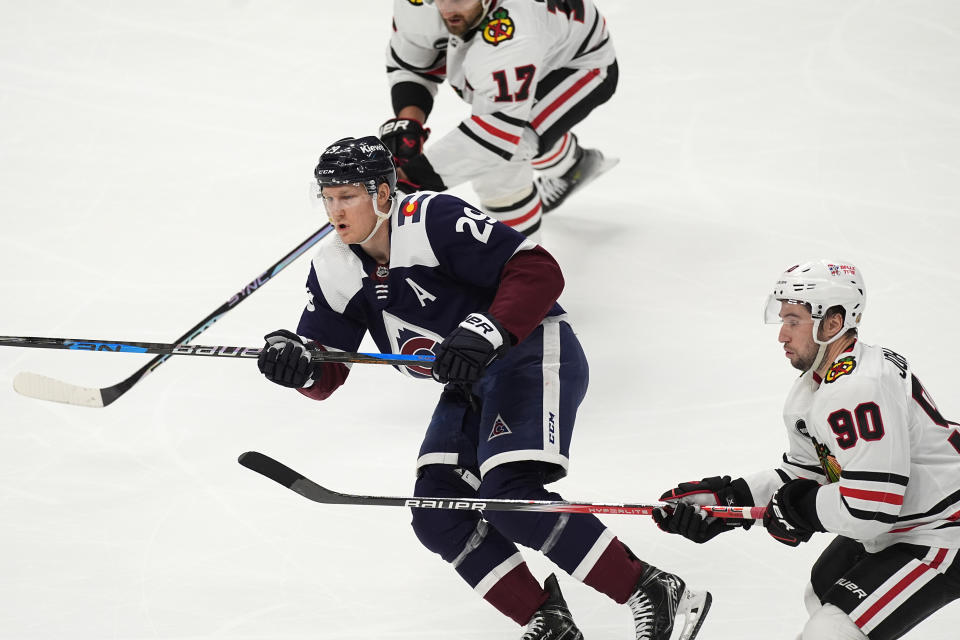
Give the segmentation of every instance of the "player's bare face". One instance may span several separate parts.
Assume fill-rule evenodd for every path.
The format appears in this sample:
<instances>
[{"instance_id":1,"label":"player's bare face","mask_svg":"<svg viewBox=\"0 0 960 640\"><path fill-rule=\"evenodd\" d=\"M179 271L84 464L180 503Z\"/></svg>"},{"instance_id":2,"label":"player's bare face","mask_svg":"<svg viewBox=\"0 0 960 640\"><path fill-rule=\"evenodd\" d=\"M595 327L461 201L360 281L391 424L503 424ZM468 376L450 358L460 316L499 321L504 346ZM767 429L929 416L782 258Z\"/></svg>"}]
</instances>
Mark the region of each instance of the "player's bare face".
<instances>
[{"instance_id":1,"label":"player's bare face","mask_svg":"<svg viewBox=\"0 0 960 640\"><path fill-rule=\"evenodd\" d=\"M460 36L464 34L478 22L483 11L482 3L478 0L434 0L449 33L453 35Z\"/></svg>"},{"instance_id":2,"label":"player's bare face","mask_svg":"<svg viewBox=\"0 0 960 640\"><path fill-rule=\"evenodd\" d=\"M813 319L810 312L805 305L785 302L781 302L780 316L782 323L778 339L782 345L786 356L794 368L805 372L812 367L819 352L819 345L814 341L812 331Z\"/></svg>"},{"instance_id":3,"label":"player's bare face","mask_svg":"<svg viewBox=\"0 0 960 640\"><path fill-rule=\"evenodd\" d=\"M328 186L323 188L322 199L329 219L337 233L345 244L356 244L366 239L373 229L377 219L371 197L362 185L350 184L352 185Z\"/></svg>"}]
</instances>

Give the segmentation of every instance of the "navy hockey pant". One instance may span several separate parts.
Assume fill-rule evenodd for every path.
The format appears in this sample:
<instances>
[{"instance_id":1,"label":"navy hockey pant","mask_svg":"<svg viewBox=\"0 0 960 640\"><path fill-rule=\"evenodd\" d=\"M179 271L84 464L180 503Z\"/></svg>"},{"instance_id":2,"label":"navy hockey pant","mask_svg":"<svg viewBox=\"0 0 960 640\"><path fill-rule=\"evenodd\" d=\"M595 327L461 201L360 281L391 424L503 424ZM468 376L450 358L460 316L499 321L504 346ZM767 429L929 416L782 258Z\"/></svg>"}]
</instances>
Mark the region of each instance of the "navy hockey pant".
<instances>
[{"instance_id":1,"label":"navy hockey pant","mask_svg":"<svg viewBox=\"0 0 960 640\"><path fill-rule=\"evenodd\" d=\"M643 566L629 551L594 515L550 513L486 512L442 510L413 508L412 526L423 545L452 564L457 573L482 597L520 624L525 624L546 598L546 594L530 573L516 544L520 544L542 552L567 573L622 603L632 594ZM417 496L563 500L558 494L547 491L543 485L550 466L540 462L526 461L500 465L487 472L481 482L470 470L448 465L431 465L421 468L415 489Z\"/></svg>"}]
</instances>

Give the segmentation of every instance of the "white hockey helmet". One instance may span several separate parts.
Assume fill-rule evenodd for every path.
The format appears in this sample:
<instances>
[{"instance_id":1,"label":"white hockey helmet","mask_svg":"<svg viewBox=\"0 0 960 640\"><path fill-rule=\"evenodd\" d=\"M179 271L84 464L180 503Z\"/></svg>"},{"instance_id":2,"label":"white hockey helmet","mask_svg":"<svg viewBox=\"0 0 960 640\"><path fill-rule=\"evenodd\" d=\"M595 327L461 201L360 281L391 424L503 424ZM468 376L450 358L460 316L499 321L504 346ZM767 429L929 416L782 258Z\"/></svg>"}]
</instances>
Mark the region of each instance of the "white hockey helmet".
<instances>
[{"instance_id":1,"label":"white hockey helmet","mask_svg":"<svg viewBox=\"0 0 960 640\"><path fill-rule=\"evenodd\" d=\"M866 303L866 291L861 271L849 261L825 259L820 259L792 266L781 274L766 302L764 313L765 323L778 325L781 321L780 315L781 302L804 304L809 307L813 320L813 338L819 345L828 344L843 335L846 331L840 331L829 341L821 341L818 336L820 322L831 307L840 306L844 309L844 329L855 328L859 326Z\"/></svg>"},{"instance_id":2,"label":"white hockey helmet","mask_svg":"<svg viewBox=\"0 0 960 640\"><path fill-rule=\"evenodd\" d=\"M455 5L461 5L465 7L472 5L478 2L483 6L483 15L485 15L488 10L493 0L448 0L448 4L451 3ZM435 4L434 0L422 0L423 3L428 4ZM415 0L413 4L416 4Z\"/></svg>"}]
</instances>

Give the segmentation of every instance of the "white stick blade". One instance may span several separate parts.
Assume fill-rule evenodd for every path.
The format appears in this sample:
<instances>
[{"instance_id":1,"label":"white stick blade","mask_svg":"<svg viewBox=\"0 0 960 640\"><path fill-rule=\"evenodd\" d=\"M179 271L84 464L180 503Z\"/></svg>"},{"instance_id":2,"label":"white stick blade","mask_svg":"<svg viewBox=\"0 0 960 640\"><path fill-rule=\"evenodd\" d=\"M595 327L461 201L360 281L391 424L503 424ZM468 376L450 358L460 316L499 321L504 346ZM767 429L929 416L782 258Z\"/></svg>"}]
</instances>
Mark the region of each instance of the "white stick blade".
<instances>
[{"instance_id":1,"label":"white stick blade","mask_svg":"<svg viewBox=\"0 0 960 640\"><path fill-rule=\"evenodd\" d=\"M37 399L93 408L100 408L104 406L100 389L77 386L48 377L29 372L21 372L14 377L13 386L16 391L25 396Z\"/></svg>"}]
</instances>

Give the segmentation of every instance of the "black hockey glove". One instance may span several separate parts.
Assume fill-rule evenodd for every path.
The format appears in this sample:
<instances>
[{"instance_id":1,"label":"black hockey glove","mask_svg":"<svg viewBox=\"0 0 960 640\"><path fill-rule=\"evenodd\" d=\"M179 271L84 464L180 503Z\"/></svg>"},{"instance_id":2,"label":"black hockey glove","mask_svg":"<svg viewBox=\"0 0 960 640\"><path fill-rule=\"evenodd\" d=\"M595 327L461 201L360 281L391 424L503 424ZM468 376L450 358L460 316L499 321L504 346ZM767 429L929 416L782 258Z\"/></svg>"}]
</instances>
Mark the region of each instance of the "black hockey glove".
<instances>
[{"instance_id":1,"label":"black hockey glove","mask_svg":"<svg viewBox=\"0 0 960 640\"><path fill-rule=\"evenodd\" d=\"M312 363L308 347L300 337L292 332L285 330L278 330L268 334L264 338L266 343L258 358L258 367L265 377L276 384L292 388L301 388L311 386L320 376L320 368Z\"/></svg>"},{"instance_id":2,"label":"black hockey glove","mask_svg":"<svg viewBox=\"0 0 960 640\"><path fill-rule=\"evenodd\" d=\"M391 153L394 159L394 163L399 167L403 165L408 161L422 153L424 143L429 137L430 129L426 128L417 120L400 118L394 118L388 120L381 125L379 131L379 138Z\"/></svg>"},{"instance_id":3,"label":"black hockey glove","mask_svg":"<svg viewBox=\"0 0 960 640\"><path fill-rule=\"evenodd\" d=\"M670 504L654 511L653 517L658 527L664 531L680 535L697 543L703 543L724 532L740 527L749 528L753 522L739 520L710 517L703 510L699 509L699 505L754 506L751 493L745 481L739 478L732 481L730 476L704 478L700 481L684 482L663 494L659 499Z\"/></svg>"},{"instance_id":4,"label":"black hockey glove","mask_svg":"<svg viewBox=\"0 0 960 640\"><path fill-rule=\"evenodd\" d=\"M807 479L796 479L783 484L773 496L767 506L763 521L764 526L770 535L780 542L790 546L796 546L809 540L815 531L825 531L816 513L816 493L820 486L816 481Z\"/></svg>"},{"instance_id":5,"label":"black hockey glove","mask_svg":"<svg viewBox=\"0 0 960 640\"><path fill-rule=\"evenodd\" d=\"M482 377L487 366L505 354L511 345L510 335L493 317L478 313L472 313L455 328L435 349L435 360L432 370L433 378L442 383L452 382L472 384Z\"/></svg>"}]
</instances>

